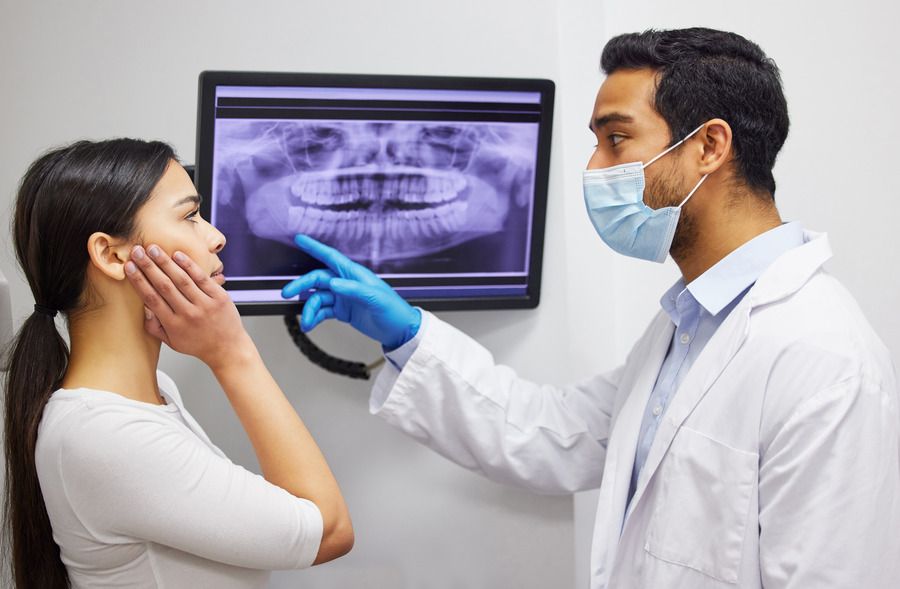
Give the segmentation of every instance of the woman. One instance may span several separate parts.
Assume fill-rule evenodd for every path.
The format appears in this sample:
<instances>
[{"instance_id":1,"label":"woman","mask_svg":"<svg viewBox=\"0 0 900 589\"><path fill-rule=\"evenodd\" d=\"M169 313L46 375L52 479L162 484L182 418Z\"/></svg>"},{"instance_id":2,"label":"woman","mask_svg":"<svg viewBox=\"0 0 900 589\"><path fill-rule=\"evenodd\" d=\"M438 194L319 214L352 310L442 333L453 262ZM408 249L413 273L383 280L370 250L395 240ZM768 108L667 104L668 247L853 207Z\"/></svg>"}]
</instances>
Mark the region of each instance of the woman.
<instances>
[{"instance_id":1,"label":"woman","mask_svg":"<svg viewBox=\"0 0 900 589\"><path fill-rule=\"evenodd\" d=\"M223 274L217 254L225 244L224 236L198 215L199 197L169 145L119 138L102 142L80 142L48 153L32 164L22 181L15 209L14 236L16 252L37 304L21 328L10 352L6 390L6 530L11 539L14 577L18 588L99 587L258 587L265 584L270 569L300 568L334 559L351 550L353 531L340 491L318 447L264 365L221 285ZM161 342L144 330L144 305L125 277L136 270L132 260L164 252L186 262L182 276L192 276L192 309L215 315L215 330L196 331L176 342L158 333L174 349L197 357L211 368L251 440L265 478L232 464L210 441L185 408L173 381L156 370ZM68 319L71 354L52 319L58 311Z\"/></svg>"}]
</instances>

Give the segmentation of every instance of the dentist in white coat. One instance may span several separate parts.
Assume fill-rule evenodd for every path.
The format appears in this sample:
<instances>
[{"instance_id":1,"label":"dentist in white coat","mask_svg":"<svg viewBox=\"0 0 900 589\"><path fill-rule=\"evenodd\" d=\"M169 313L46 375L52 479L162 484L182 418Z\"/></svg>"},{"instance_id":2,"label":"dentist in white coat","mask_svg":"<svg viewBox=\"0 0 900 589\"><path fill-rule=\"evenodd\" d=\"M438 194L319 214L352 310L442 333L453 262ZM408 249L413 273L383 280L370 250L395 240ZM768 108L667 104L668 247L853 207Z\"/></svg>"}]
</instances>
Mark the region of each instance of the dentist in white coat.
<instances>
[{"instance_id":1,"label":"dentist in white coat","mask_svg":"<svg viewBox=\"0 0 900 589\"><path fill-rule=\"evenodd\" d=\"M826 236L782 221L775 205L772 166L788 132L788 115L778 70L758 46L737 35L703 28L622 35L605 46L601 64L608 77L600 88L589 125L598 142L583 178L587 213L603 241L622 254L660 262L670 253L683 275L661 298L661 309L618 370L567 386L539 385L519 378L513 369L495 363L489 350L431 314L411 307L375 275L333 249L301 235L296 245L329 266L298 278L284 289L284 297L315 288L303 311L301 325L306 331L330 317L345 321L384 344L389 363L379 375L371 395L372 412L462 466L499 481L547 493L568 493L600 487L591 562L592 589L900 588L900 418L896 377L888 353L847 291L822 267L832 254ZM150 319L148 330L164 328Z\"/></svg>"}]
</instances>

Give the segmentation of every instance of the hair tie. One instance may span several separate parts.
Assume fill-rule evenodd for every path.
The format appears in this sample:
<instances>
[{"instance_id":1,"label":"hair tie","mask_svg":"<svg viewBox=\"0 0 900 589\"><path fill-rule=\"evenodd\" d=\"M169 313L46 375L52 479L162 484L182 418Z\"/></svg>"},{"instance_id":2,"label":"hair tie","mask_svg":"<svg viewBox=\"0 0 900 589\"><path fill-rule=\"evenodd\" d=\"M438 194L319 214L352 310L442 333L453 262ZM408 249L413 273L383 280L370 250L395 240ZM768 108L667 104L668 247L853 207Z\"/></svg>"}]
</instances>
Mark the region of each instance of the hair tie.
<instances>
[{"instance_id":1,"label":"hair tie","mask_svg":"<svg viewBox=\"0 0 900 589\"><path fill-rule=\"evenodd\" d=\"M46 315L51 318L53 318L57 315L58 311L49 307L43 306L44 305L34 304L34 311L40 314Z\"/></svg>"}]
</instances>

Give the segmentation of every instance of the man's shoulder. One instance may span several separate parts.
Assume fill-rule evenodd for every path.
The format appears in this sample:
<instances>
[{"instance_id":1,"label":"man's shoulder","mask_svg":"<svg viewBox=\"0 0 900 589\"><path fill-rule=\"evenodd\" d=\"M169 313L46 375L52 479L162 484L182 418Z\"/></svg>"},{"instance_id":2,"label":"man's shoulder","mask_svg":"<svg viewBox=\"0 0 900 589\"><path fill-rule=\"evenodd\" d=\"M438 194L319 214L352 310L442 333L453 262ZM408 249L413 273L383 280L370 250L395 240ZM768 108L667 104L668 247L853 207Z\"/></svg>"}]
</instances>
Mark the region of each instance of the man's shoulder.
<instances>
[{"instance_id":1,"label":"man's shoulder","mask_svg":"<svg viewBox=\"0 0 900 589\"><path fill-rule=\"evenodd\" d=\"M895 372L889 351L872 328L854 297L836 278L823 270L819 270L799 289L791 295L771 304L752 309L748 334L749 352L764 360L756 367L766 374L766 402L771 410L780 406L786 416L799 405L837 387L846 387L848 391L877 390L896 396Z\"/></svg>"},{"instance_id":2,"label":"man's shoulder","mask_svg":"<svg viewBox=\"0 0 900 589\"><path fill-rule=\"evenodd\" d=\"M771 303L751 307L749 333L767 341L771 345L780 348L803 346L819 347L850 357L887 357L887 350L871 326L853 295L833 276L821 268L799 288L791 294Z\"/></svg>"}]
</instances>

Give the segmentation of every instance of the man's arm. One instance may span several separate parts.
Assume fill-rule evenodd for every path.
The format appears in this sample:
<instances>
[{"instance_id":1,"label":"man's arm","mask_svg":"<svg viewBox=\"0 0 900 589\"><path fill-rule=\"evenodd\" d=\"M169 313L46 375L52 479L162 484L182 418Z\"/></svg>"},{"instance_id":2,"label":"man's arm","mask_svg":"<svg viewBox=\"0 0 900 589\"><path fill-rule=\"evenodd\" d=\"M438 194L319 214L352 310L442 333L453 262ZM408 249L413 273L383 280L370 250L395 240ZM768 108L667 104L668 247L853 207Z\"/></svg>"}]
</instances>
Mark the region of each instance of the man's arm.
<instances>
[{"instance_id":1,"label":"man's arm","mask_svg":"<svg viewBox=\"0 0 900 589\"><path fill-rule=\"evenodd\" d=\"M565 388L538 385L519 378L511 368L495 364L490 352L469 337L433 316L414 308L370 270L350 260L336 250L300 234L294 241L303 251L325 263L327 269L315 270L286 285L282 293L287 299L307 290L313 290L303 309L301 327L308 331L324 320L337 318L382 343L390 361L380 374L373 391L372 412L458 464L499 481L516 484L545 493L566 493L599 486L617 388L618 372Z\"/></svg>"},{"instance_id":2,"label":"man's arm","mask_svg":"<svg viewBox=\"0 0 900 589\"><path fill-rule=\"evenodd\" d=\"M380 373L373 389L370 410L404 432L458 464L500 482L513 484L546 493L569 493L599 486L601 478L620 371L598 376L569 387L540 385L520 378L509 366L497 365L488 349L426 311L415 350L401 369L389 363Z\"/></svg>"}]
</instances>

